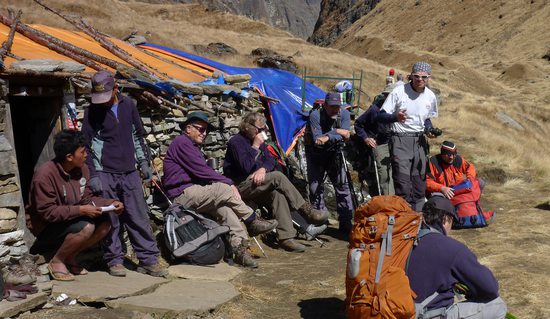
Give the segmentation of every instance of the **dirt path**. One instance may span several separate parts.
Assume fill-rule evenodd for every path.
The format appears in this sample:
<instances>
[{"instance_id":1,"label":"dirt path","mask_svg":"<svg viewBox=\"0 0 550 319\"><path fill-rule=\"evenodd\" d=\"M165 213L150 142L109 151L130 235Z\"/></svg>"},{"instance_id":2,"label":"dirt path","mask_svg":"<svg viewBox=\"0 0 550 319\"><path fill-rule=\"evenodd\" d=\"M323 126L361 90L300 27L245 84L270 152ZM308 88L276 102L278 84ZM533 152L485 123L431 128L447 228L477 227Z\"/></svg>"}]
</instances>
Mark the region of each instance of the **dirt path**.
<instances>
[{"instance_id":1,"label":"dirt path","mask_svg":"<svg viewBox=\"0 0 550 319\"><path fill-rule=\"evenodd\" d=\"M550 307L545 299L550 291L550 227L547 220L550 213L548 205L543 205L547 198L548 190L535 193L520 184L519 185L489 186L486 191L488 195L484 195L484 207L497 209L497 219L489 228L468 230L454 231L452 236L468 245L476 254L481 262L491 268L500 283L501 294L508 305L509 311L518 318L545 319L550 317ZM318 318L345 318L343 303L345 296L344 280L347 246L346 242L332 238L329 233L322 237L330 241L326 247L320 248L315 243L307 242L310 246L304 254L293 254L267 248L268 258L260 258L260 269L246 272L233 282L243 295L240 299L223 306L213 317L220 318L301 318L309 319Z\"/></svg>"},{"instance_id":2,"label":"dirt path","mask_svg":"<svg viewBox=\"0 0 550 319\"><path fill-rule=\"evenodd\" d=\"M483 204L486 209L497 209L497 220L486 229L453 231L452 236L468 245L477 255L481 263L492 269L500 284L501 294L508 305L509 311L518 318L541 319L550 318L550 307L546 301L550 285L550 227L547 221L550 211L548 200L550 185L541 185L535 193L520 181L501 185L489 185L483 198ZM331 226L322 237L328 242L322 249L317 242L301 241L308 246L307 251L301 254L289 253L263 245L269 258L259 258L260 268L247 271L232 281L243 296L224 305L214 313L201 317L167 314L161 318L197 319L201 318L216 319L251 319L255 318L280 319L302 318L307 319L321 318L346 319L343 302L345 297L344 278L346 264L347 242L334 238L336 230ZM45 310L22 317L35 319L72 317L85 318L107 318L128 317L138 319L158 318L154 314L126 313L114 309L68 308L69 309Z\"/></svg>"}]
</instances>

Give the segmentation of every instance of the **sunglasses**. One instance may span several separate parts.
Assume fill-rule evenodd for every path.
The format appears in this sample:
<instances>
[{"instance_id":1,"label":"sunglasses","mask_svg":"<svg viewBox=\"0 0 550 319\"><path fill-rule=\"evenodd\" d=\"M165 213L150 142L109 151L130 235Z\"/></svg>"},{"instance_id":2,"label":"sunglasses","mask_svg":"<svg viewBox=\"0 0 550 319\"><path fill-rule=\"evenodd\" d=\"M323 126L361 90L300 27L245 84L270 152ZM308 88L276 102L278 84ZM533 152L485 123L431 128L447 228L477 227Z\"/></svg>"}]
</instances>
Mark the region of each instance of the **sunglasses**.
<instances>
[{"instance_id":1,"label":"sunglasses","mask_svg":"<svg viewBox=\"0 0 550 319\"><path fill-rule=\"evenodd\" d=\"M415 79L419 79L426 80L428 79L432 76L428 75L423 75L414 74L412 75Z\"/></svg>"},{"instance_id":2,"label":"sunglasses","mask_svg":"<svg viewBox=\"0 0 550 319\"><path fill-rule=\"evenodd\" d=\"M265 131L267 129L264 127L259 127L255 125L253 125L258 131L259 132Z\"/></svg>"},{"instance_id":3,"label":"sunglasses","mask_svg":"<svg viewBox=\"0 0 550 319\"><path fill-rule=\"evenodd\" d=\"M205 134L207 131L207 127L203 127L199 125L190 125L193 127L201 134Z\"/></svg>"}]
</instances>

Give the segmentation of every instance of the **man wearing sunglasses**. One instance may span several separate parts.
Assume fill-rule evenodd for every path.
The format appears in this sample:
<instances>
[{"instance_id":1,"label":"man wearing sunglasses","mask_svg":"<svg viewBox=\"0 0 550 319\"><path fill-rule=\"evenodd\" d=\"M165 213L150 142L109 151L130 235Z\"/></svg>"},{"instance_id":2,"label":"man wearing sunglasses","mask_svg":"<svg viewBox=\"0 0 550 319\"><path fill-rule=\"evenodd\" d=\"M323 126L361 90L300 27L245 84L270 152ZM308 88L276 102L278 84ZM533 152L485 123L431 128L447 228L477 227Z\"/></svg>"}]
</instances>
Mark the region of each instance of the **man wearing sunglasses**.
<instances>
[{"instance_id":1,"label":"man wearing sunglasses","mask_svg":"<svg viewBox=\"0 0 550 319\"><path fill-rule=\"evenodd\" d=\"M395 87L389 95L382 107L382 111L377 118L381 123L391 123L390 127L391 131L390 147L392 158L392 172L396 195L402 196L415 210L420 211L425 199L426 182L427 146L426 136L430 138L436 137L431 133L424 134L432 127L431 118L437 117L438 113L437 100L435 95L428 86L432 70L430 64L423 62L418 62L413 65L409 83Z\"/></svg>"},{"instance_id":2,"label":"man wearing sunglasses","mask_svg":"<svg viewBox=\"0 0 550 319\"><path fill-rule=\"evenodd\" d=\"M163 166L164 173L163 178L163 185L167 195L172 201L194 210L199 213L209 215L223 225L230 226L230 241L235 254L234 258L235 262L245 267L257 268L257 263L248 251L248 235L253 236L269 232L277 227L277 220L264 220L256 216L253 210L242 201L240 193L232 180L219 173L208 165L199 147L203 144L209 130L215 129L213 125L209 124L208 115L203 112L190 112L182 126L183 133L174 139L167 151ZM241 220L245 224L248 232L242 227Z\"/></svg>"},{"instance_id":3,"label":"man wearing sunglasses","mask_svg":"<svg viewBox=\"0 0 550 319\"><path fill-rule=\"evenodd\" d=\"M276 170L276 161L269 153L266 143L266 118L261 114L254 111L245 116L239 127L239 132L230 139L227 145L227 150L224 162L224 174L232 179L236 184L244 200L269 208L272 212L274 218L278 221L277 232L279 247L292 252L304 252L306 247L293 239L296 235L291 215L291 210L296 210L311 223L318 225L322 225L328 221L328 212L314 209L301 195L297 189L283 173ZM318 228L313 225L310 229L316 232L323 230L327 227Z\"/></svg>"}]
</instances>

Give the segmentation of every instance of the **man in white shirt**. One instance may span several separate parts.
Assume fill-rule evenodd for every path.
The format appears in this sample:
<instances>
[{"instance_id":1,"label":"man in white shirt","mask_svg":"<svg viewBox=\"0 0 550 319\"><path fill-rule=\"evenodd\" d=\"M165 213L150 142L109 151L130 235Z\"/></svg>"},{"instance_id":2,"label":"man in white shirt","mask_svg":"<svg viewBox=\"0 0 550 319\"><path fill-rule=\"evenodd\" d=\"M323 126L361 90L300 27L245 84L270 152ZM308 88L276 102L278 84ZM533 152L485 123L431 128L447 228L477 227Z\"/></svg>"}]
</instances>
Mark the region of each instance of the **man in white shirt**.
<instances>
[{"instance_id":1,"label":"man in white shirt","mask_svg":"<svg viewBox=\"0 0 550 319\"><path fill-rule=\"evenodd\" d=\"M435 94L427 87L431 74L431 66L425 62L418 62L413 65L409 83L395 87L386 100L382 107L382 112L378 115L378 120L384 123L391 123L391 133L390 146L392 157L392 170L396 195L402 196L415 210L420 211L424 202L426 183L427 143L426 136L430 138L436 137L428 130L433 127L430 119L438 116L437 100Z\"/></svg>"}]
</instances>

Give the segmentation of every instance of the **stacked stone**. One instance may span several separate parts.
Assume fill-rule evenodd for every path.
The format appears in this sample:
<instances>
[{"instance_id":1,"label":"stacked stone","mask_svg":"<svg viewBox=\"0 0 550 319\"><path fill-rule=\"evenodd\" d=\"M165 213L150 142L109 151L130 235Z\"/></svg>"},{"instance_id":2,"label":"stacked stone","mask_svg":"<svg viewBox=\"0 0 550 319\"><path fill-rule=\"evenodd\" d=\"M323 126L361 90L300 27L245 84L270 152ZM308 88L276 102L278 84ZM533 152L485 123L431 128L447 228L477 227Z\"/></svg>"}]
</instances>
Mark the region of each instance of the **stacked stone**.
<instances>
[{"instance_id":1,"label":"stacked stone","mask_svg":"<svg viewBox=\"0 0 550 319\"><path fill-rule=\"evenodd\" d=\"M24 240L24 231L18 228L18 222L17 213L20 209L21 201L21 191L16 179L17 167L15 152L14 148L5 137L4 133L6 125L5 120L8 105L7 96L7 86L5 81L0 80L0 157L2 160L0 162L0 265L6 266L14 259L16 260L28 252L28 248ZM24 218L20 220L23 222Z\"/></svg>"}]
</instances>

